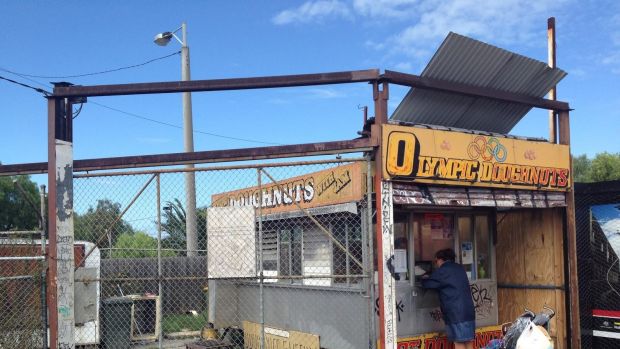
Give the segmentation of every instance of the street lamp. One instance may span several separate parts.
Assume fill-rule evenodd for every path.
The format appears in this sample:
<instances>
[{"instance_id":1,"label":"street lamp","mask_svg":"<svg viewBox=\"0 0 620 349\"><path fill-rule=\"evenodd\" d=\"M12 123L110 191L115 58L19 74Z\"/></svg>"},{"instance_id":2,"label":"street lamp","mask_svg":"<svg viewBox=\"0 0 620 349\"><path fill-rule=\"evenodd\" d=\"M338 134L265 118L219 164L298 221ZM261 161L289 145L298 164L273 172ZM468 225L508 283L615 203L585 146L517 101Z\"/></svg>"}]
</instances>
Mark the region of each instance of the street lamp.
<instances>
[{"instance_id":1,"label":"street lamp","mask_svg":"<svg viewBox=\"0 0 620 349\"><path fill-rule=\"evenodd\" d=\"M198 242L196 224L196 201L195 178L194 172L190 170L185 173L186 205L186 242L187 256L197 256ZM181 26L172 32L165 32L157 34L154 39L155 43L160 46L166 46L174 37L181 45L181 63L182 81L190 81L190 71L189 48L187 45L186 23L184 21ZM193 129L191 96L191 92L183 92L183 119L184 141L184 152L194 152L193 139ZM194 164L187 164L186 169L194 169ZM181 30L182 34L181 39L174 34Z\"/></svg>"}]
</instances>

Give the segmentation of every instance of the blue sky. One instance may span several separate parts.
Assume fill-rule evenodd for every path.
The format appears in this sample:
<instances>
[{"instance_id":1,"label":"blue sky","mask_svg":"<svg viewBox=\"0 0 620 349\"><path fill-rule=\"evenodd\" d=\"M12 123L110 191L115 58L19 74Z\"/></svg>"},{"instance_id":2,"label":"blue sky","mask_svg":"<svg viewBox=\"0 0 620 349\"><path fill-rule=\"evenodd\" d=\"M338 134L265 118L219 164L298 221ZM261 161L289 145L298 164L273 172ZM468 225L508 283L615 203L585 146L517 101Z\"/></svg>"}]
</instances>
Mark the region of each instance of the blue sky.
<instances>
[{"instance_id":1,"label":"blue sky","mask_svg":"<svg viewBox=\"0 0 620 349\"><path fill-rule=\"evenodd\" d=\"M193 79L207 79L309 73L376 68L419 74L447 33L454 31L542 61L547 59L546 19L555 15L557 23L558 66L570 73L558 86L559 99L569 102L575 110L571 113L572 153L592 156L599 152L620 152L620 1L514 0L457 0L435 1L383 0L323 1L122 1L5 1L0 12L0 75L38 87L37 83L62 80L84 85L180 80L180 57L176 55L138 68L79 78L23 78L6 71L42 76L62 76L89 73L137 64L178 51L178 45L157 46L151 41L156 33L176 29L183 20L187 22ZM357 84L288 89L201 93L193 94L195 150L239 148L276 144L304 143L355 138L362 122L362 114L357 106L372 105L372 91L367 84ZM74 123L74 153L76 159L176 152L183 150L181 129L150 122L126 113L182 126L181 94L91 98ZM34 91L0 80L0 161L6 164L46 161L47 147L46 101ZM519 135L547 137L547 111L538 110L530 113L511 133ZM396 107L407 89L394 87L391 91L390 111ZM212 136L197 132L203 132L249 140L245 141Z\"/></svg>"}]
</instances>

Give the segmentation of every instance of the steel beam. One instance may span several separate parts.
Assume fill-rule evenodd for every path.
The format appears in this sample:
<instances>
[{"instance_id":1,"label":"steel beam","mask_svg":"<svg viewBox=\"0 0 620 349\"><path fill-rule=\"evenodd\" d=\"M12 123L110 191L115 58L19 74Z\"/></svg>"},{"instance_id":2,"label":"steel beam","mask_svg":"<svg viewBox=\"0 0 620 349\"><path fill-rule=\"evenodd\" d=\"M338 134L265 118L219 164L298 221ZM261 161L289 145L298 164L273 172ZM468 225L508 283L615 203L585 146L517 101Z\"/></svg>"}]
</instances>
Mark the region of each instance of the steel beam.
<instances>
[{"instance_id":1,"label":"steel beam","mask_svg":"<svg viewBox=\"0 0 620 349\"><path fill-rule=\"evenodd\" d=\"M81 97L102 96L167 93L236 90L287 87L367 82L379 79L379 70L375 69L365 70L336 72L311 74L273 76L242 78L165 82L88 86L63 86L55 87L53 91L55 97Z\"/></svg>"},{"instance_id":2,"label":"steel beam","mask_svg":"<svg viewBox=\"0 0 620 349\"><path fill-rule=\"evenodd\" d=\"M268 159L317 155L338 154L368 151L373 149L374 143L368 138L361 138L351 140L264 147L208 151L188 153L176 153L106 158L74 160L73 172L103 170L125 168L137 168L155 166L181 165L191 163L208 163ZM49 169L46 162L6 165L0 165L0 175L36 174L47 173Z\"/></svg>"},{"instance_id":3,"label":"steel beam","mask_svg":"<svg viewBox=\"0 0 620 349\"><path fill-rule=\"evenodd\" d=\"M539 108L560 111L570 111L569 104L565 102L533 97L525 95L508 92L490 88L482 87L436 79L386 70L381 78L392 83L418 88L436 90L464 95L475 97L479 97L492 99L507 102L517 103Z\"/></svg>"},{"instance_id":4,"label":"steel beam","mask_svg":"<svg viewBox=\"0 0 620 349\"><path fill-rule=\"evenodd\" d=\"M579 290L577 256L576 217L575 213L574 180L574 172L571 176L571 189L567 194L566 221L565 231L567 236L567 245L564 250L567 255L568 267L568 276L569 290L568 294L569 302L569 320L568 327L570 335L569 341L570 343L569 348L581 348L580 306L579 305ZM570 132L569 111L559 113L558 117L559 131L559 144L570 146ZM570 162L572 169L572 158Z\"/></svg>"}]
</instances>

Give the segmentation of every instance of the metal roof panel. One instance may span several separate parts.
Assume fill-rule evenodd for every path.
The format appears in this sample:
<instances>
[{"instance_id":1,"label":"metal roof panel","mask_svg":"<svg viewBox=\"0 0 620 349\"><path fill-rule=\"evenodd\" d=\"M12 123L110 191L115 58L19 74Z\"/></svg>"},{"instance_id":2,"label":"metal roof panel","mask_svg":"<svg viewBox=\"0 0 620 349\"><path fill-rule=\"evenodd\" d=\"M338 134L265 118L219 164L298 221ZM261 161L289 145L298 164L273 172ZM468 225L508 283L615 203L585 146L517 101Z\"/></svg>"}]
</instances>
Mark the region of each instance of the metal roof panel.
<instances>
[{"instance_id":1,"label":"metal roof panel","mask_svg":"<svg viewBox=\"0 0 620 349\"><path fill-rule=\"evenodd\" d=\"M541 98L567 74L563 70L551 68L545 63L451 32L448 35L423 71L421 76L526 95ZM479 97L472 97L446 92L416 88L411 88L389 119L397 121L473 129L490 132L508 133L533 107L516 103L505 102Z\"/></svg>"}]
</instances>

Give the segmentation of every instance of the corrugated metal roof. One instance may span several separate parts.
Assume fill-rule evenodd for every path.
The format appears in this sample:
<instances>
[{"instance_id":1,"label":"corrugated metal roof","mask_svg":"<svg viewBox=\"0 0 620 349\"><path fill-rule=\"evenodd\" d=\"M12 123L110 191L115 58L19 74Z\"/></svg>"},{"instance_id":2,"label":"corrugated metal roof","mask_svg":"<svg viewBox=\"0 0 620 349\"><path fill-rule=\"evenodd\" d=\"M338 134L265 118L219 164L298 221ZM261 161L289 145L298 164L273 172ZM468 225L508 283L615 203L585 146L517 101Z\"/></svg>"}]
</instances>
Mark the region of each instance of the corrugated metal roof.
<instances>
[{"instance_id":1,"label":"corrugated metal roof","mask_svg":"<svg viewBox=\"0 0 620 349\"><path fill-rule=\"evenodd\" d=\"M420 76L527 95L539 98L545 96L551 88L566 76L566 72L559 69L552 69L547 64L473 39L450 32ZM412 88L401 102L390 118L392 120L501 133L506 134L533 108L525 105L426 89Z\"/></svg>"}]
</instances>

